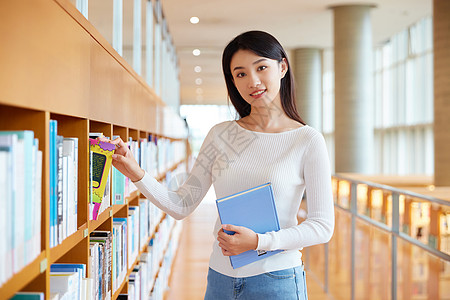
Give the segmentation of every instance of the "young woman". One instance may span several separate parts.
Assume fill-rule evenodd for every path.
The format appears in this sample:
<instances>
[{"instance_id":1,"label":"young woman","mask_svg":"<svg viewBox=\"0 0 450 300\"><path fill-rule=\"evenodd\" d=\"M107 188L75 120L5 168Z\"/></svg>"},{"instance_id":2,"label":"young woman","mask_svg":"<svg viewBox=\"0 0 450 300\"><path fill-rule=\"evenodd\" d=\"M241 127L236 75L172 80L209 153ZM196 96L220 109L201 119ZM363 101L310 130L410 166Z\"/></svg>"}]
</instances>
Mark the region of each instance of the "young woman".
<instances>
[{"instance_id":1,"label":"young woman","mask_svg":"<svg viewBox=\"0 0 450 300\"><path fill-rule=\"evenodd\" d=\"M250 31L239 35L228 44L223 53L222 65L229 97L239 116L239 120L220 123L212 128L205 139L195 163L185 183L176 191L170 191L141 169L124 143L119 139L112 141L118 147L113 158L113 165L131 179L143 194L157 206L175 218L181 219L187 216L197 207L212 184L218 199L268 182L272 184L281 230L262 234L258 234L247 228L226 224L221 226L218 219L214 231L216 238L210 260L205 300L234 299L307 299L306 281L300 251L304 247L329 242L334 229L334 208L332 198L329 161L323 136L303 122L296 110L293 78L286 54L279 42L270 34L259 31ZM260 250L286 250L280 253L233 270L228 256L238 254L251 249ZM308 216L299 226L296 217L305 190L308 198ZM233 235L225 234L224 229L237 232Z\"/></svg>"}]
</instances>

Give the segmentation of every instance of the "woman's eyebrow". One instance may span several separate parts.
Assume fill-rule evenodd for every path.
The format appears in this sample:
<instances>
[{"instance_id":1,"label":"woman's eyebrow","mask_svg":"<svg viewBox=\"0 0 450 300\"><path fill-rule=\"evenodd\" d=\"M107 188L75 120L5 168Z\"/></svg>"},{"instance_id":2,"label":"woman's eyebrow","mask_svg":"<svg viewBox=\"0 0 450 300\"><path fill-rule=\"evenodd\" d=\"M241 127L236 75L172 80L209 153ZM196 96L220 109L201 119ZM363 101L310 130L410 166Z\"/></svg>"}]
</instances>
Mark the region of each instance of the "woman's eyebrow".
<instances>
[{"instance_id":1,"label":"woman's eyebrow","mask_svg":"<svg viewBox=\"0 0 450 300\"><path fill-rule=\"evenodd\" d=\"M259 59L252 63L254 65L260 63L262 61L268 60L266 58L262 58L260 59ZM240 69L244 69L244 67L238 66L234 68L233 71Z\"/></svg>"}]
</instances>

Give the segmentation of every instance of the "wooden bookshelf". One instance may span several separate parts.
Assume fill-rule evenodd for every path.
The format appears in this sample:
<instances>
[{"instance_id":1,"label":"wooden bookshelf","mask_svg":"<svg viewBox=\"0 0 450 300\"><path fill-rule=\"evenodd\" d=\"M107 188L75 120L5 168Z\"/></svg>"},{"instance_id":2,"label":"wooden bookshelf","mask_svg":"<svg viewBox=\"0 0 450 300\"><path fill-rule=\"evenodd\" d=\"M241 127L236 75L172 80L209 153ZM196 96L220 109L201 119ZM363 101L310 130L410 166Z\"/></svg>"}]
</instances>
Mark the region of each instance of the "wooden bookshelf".
<instances>
[{"instance_id":1,"label":"wooden bookshelf","mask_svg":"<svg viewBox=\"0 0 450 300\"><path fill-rule=\"evenodd\" d=\"M0 47L0 130L32 130L39 141L39 150L43 152L41 226L41 251L38 256L0 287L0 299L8 299L19 291L29 291L44 292L47 300L50 293L50 264L55 263L85 263L89 275L89 234L95 230L112 230L114 217L127 217L129 205L139 202L140 195L138 191L133 192L122 205L113 205L101 213L96 220L89 220L88 187L89 169L88 132L102 132L107 136L119 135L123 140L145 138L150 134L175 142L186 141L186 132L183 120L166 108L164 103L145 82L68 0L35 0L32 5L23 1L0 1L0 30L8 42ZM69 236L60 245L50 248L50 201L49 120L58 121L58 135L78 138L78 186L77 231ZM137 261L129 268L127 276L113 296L113 300L128 288L128 276ZM157 178L164 179L166 173L175 170L186 159L181 159ZM170 128L163 128L161 120L173 120ZM146 245L139 253L146 251L148 243L156 232L150 232ZM165 218L163 214L159 222Z\"/></svg>"}]
</instances>

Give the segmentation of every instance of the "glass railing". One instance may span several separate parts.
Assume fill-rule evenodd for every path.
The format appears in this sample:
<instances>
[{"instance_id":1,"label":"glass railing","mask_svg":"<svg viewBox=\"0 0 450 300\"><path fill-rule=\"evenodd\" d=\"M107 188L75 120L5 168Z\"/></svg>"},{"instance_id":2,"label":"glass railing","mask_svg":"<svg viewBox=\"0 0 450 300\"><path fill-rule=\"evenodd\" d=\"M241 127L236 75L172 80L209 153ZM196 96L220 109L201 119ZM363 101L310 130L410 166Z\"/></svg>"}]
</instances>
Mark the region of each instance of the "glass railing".
<instances>
[{"instance_id":1,"label":"glass railing","mask_svg":"<svg viewBox=\"0 0 450 300\"><path fill-rule=\"evenodd\" d=\"M311 275L321 284L323 289L335 299L450 299L450 201L384 185L347 178L343 176L333 176L332 181L336 219L334 236L328 244L314 246L304 249L306 267Z\"/></svg>"}]
</instances>

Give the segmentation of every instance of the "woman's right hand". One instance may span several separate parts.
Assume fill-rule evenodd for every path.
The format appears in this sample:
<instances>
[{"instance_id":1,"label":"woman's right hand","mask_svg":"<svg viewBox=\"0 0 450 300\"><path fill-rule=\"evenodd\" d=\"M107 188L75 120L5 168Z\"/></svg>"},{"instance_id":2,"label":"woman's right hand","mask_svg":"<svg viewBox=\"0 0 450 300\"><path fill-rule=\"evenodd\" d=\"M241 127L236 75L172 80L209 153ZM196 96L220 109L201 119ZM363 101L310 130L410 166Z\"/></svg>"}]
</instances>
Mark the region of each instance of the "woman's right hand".
<instances>
[{"instance_id":1,"label":"woman's right hand","mask_svg":"<svg viewBox=\"0 0 450 300\"><path fill-rule=\"evenodd\" d=\"M123 174L129 178L134 182L141 180L144 176L145 172L139 165L136 161L131 151L128 147L123 141L120 136L112 141L106 138L99 138L100 141L107 142L115 145L116 147L115 152L112 156L112 160L113 166L119 170Z\"/></svg>"}]
</instances>

